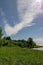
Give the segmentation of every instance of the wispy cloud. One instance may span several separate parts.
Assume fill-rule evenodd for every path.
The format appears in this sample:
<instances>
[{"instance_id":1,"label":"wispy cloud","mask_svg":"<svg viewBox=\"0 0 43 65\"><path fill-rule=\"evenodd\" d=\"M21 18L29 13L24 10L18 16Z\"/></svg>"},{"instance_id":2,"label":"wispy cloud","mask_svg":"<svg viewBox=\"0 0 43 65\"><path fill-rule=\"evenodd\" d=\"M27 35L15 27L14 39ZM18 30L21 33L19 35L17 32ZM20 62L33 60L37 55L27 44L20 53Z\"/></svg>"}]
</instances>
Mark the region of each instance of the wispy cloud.
<instances>
[{"instance_id":1,"label":"wispy cloud","mask_svg":"<svg viewBox=\"0 0 43 65\"><path fill-rule=\"evenodd\" d=\"M29 27L34 25L36 24L32 22L35 17L37 13L37 1L33 0L28 1L30 0L21 0L23 1L19 0L18 0L17 4L18 2L18 10L21 21L21 22L12 27L8 24L6 22L5 28L6 34L10 36L13 34L15 35L17 33L22 29L25 27ZM23 13L24 13L24 14L23 15Z\"/></svg>"},{"instance_id":2,"label":"wispy cloud","mask_svg":"<svg viewBox=\"0 0 43 65\"><path fill-rule=\"evenodd\" d=\"M1 16L5 16L5 14L2 7L1 9L0 7L0 10Z\"/></svg>"},{"instance_id":3,"label":"wispy cloud","mask_svg":"<svg viewBox=\"0 0 43 65\"><path fill-rule=\"evenodd\" d=\"M42 30L43 30L43 26L42 28L39 29Z\"/></svg>"},{"instance_id":4,"label":"wispy cloud","mask_svg":"<svg viewBox=\"0 0 43 65\"><path fill-rule=\"evenodd\" d=\"M43 46L43 38L37 38L33 40L35 41L37 45Z\"/></svg>"},{"instance_id":5,"label":"wispy cloud","mask_svg":"<svg viewBox=\"0 0 43 65\"><path fill-rule=\"evenodd\" d=\"M2 17L2 21L3 21L5 25L7 22L6 16L3 10L3 8L0 8L0 12Z\"/></svg>"}]
</instances>

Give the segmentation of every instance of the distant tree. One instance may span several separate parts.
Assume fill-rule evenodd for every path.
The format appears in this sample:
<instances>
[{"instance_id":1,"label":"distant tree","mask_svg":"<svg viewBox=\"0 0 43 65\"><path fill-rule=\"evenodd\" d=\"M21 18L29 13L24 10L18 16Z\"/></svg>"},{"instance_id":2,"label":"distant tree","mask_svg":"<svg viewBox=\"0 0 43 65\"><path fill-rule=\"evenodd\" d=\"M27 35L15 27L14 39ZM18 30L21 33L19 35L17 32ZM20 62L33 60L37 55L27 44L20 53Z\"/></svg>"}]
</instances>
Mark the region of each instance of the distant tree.
<instances>
[{"instance_id":1,"label":"distant tree","mask_svg":"<svg viewBox=\"0 0 43 65\"><path fill-rule=\"evenodd\" d=\"M2 28L0 26L0 38L1 38L3 34L2 33Z\"/></svg>"},{"instance_id":2,"label":"distant tree","mask_svg":"<svg viewBox=\"0 0 43 65\"><path fill-rule=\"evenodd\" d=\"M29 48L33 48L35 45L36 47L36 45L32 38L28 38L27 42L28 40L28 46Z\"/></svg>"},{"instance_id":3,"label":"distant tree","mask_svg":"<svg viewBox=\"0 0 43 65\"><path fill-rule=\"evenodd\" d=\"M2 45L2 39L1 39L3 34L2 33L2 28L0 26L0 48Z\"/></svg>"},{"instance_id":4,"label":"distant tree","mask_svg":"<svg viewBox=\"0 0 43 65\"><path fill-rule=\"evenodd\" d=\"M10 36L6 37L4 37L4 39L9 40L11 40Z\"/></svg>"},{"instance_id":5,"label":"distant tree","mask_svg":"<svg viewBox=\"0 0 43 65\"><path fill-rule=\"evenodd\" d=\"M25 42L24 38L23 40L22 38L21 42Z\"/></svg>"},{"instance_id":6,"label":"distant tree","mask_svg":"<svg viewBox=\"0 0 43 65\"><path fill-rule=\"evenodd\" d=\"M9 41L12 39L8 36L9 37L5 37L3 38L3 42L2 46L6 46L10 45Z\"/></svg>"}]
</instances>

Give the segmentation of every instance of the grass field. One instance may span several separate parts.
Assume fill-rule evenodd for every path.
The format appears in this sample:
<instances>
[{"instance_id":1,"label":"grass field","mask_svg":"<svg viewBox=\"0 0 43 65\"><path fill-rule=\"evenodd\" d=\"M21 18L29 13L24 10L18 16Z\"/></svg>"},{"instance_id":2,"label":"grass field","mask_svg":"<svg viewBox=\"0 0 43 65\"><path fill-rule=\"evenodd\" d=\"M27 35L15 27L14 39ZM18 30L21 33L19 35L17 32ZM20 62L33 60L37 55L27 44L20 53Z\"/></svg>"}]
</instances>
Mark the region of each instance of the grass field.
<instances>
[{"instance_id":1,"label":"grass field","mask_svg":"<svg viewBox=\"0 0 43 65\"><path fill-rule=\"evenodd\" d=\"M26 48L21 48L16 46L14 47L1 47L0 50L0 65L43 65L43 51L38 51Z\"/></svg>"}]
</instances>

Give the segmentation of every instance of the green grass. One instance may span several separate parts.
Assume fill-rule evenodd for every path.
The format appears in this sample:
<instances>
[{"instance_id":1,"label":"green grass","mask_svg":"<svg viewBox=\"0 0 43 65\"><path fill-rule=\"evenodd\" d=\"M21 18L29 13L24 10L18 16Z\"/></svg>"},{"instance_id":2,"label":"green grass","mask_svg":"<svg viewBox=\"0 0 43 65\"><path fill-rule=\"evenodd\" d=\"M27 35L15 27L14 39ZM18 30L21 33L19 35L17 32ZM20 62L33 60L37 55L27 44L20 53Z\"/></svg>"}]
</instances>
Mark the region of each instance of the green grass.
<instances>
[{"instance_id":1,"label":"green grass","mask_svg":"<svg viewBox=\"0 0 43 65\"><path fill-rule=\"evenodd\" d=\"M38 51L26 48L21 48L16 46L14 47L1 47L0 50L0 65L43 65L43 51Z\"/></svg>"}]
</instances>

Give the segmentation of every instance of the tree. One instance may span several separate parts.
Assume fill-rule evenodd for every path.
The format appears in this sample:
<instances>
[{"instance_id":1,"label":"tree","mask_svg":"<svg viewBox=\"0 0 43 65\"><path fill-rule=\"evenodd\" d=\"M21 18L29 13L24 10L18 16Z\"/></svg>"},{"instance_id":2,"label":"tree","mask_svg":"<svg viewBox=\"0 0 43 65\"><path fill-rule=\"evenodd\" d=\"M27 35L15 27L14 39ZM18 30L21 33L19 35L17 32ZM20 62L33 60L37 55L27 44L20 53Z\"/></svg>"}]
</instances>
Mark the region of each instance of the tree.
<instances>
[{"instance_id":1,"label":"tree","mask_svg":"<svg viewBox=\"0 0 43 65\"><path fill-rule=\"evenodd\" d=\"M33 48L35 45L36 47L36 45L32 38L28 38L27 42L28 40L28 46L29 48Z\"/></svg>"},{"instance_id":2,"label":"tree","mask_svg":"<svg viewBox=\"0 0 43 65\"><path fill-rule=\"evenodd\" d=\"M2 33L2 28L0 26L0 46L2 46L2 39L1 38L3 34Z\"/></svg>"},{"instance_id":3,"label":"tree","mask_svg":"<svg viewBox=\"0 0 43 65\"><path fill-rule=\"evenodd\" d=\"M1 38L3 34L2 33L2 28L0 26L0 38Z\"/></svg>"},{"instance_id":4,"label":"tree","mask_svg":"<svg viewBox=\"0 0 43 65\"><path fill-rule=\"evenodd\" d=\"M9 40L11 40L10 36L6 37L4 37L4 39Z\"/></svg>"}]
</instances>

